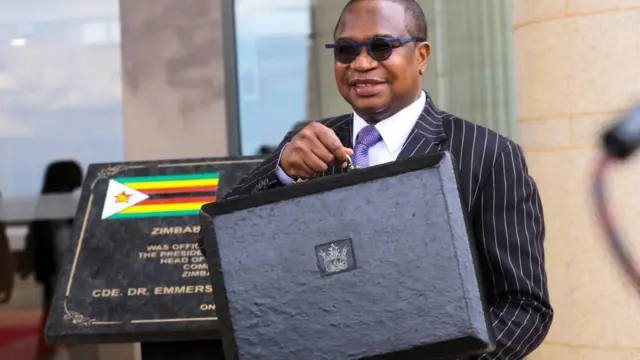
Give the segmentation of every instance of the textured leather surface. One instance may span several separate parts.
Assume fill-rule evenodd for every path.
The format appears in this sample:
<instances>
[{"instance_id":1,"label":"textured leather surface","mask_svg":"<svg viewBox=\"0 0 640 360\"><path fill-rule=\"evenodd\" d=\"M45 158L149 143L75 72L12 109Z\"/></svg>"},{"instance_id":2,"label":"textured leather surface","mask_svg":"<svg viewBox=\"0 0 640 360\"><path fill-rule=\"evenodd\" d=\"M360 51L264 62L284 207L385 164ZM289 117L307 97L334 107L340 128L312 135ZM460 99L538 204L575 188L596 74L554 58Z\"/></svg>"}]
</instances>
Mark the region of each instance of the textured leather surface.
<instances>
[{"instance_id":1,"label":"textured leather surface","mask_svg":"<svg viewBox=\"0 0 640 360\"><path fill-rule=\"evenodd\" d=\"M370 168L289 187L249 199L236 199L205 206L201 217L219 318L227 359L262 360L305 359L356 359L407 355L399 358L429 358L482 351L492 346L493 336L487 326L487 318L477 277L473 251L462 208L452 160L449 154L440 154L438 166L420 167L420 158ZM317 246L322 245L326 256L328 246L333 242L350 239L336 244L338 256L347 244L347 260L353 269L324 277L324 258L317 255Z\"/></svg>"}]
</instances>

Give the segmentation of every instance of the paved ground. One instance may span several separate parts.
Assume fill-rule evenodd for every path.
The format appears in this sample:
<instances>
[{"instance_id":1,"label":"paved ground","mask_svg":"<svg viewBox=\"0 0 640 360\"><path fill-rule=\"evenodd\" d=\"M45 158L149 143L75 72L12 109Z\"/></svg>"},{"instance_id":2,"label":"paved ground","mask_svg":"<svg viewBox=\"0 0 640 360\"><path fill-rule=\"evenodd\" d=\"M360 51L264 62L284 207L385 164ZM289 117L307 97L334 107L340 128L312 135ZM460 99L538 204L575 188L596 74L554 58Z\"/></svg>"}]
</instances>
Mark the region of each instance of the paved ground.
<instances>
[{"instance_id":1,"label":"paved ground","mask_svg":"<svg viewBox=\"0 0 640 360\"><path fill-rule=\"evenodd\" d=\"M90 360L94 359L109 360L131 360L138 359L135 355L134 348L129 344L115 344L95 346L81 346L73 347L70 352L60 348L55 356L36 358L36 351L38 340L39 323L41 319L41 304L42 298L40 285L32 281L23 281L17 279L15 291L9 304L0 305L0 360Z\"/></svg>"},{"instance_id":2,"label":"paved ground","mask_svg":"<svg viewBox=\"0 0 640 360\"><path fill-rule=\"evenodd\" d=\"M9 310L6 308L0 308L0 359L13 360L27 360L36 359L35 355L38 339L38 328L41 312L38 310Z\"/></svg>"},{"instance_id":3,"label":"paved ground","mask_svg":"<svg viewBox=\"0 0 640 360\"><path fill-rule=\"evenodd\" d=\"M38 329L41 318L41 312L40 308L41 302L41 290L34 282L28 281L18 281L14 295L10 303L5 305L0 305L0 359L5 360L29 360L36 359L35 355L38 339ZM60 360L65 359L63 351L53 359Z\"/></svg>"}]
</instances>

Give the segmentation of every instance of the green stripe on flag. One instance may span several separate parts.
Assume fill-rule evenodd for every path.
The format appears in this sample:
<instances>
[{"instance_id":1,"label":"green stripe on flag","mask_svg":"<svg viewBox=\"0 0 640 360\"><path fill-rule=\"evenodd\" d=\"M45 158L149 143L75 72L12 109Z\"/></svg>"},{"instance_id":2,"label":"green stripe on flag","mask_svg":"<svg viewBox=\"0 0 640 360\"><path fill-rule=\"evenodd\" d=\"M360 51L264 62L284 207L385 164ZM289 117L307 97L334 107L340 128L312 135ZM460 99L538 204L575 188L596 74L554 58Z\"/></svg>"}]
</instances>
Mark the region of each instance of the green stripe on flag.
<instances>
[{"instance_id":1,"label":"green stripe on flag","mask_svg":"<svg viewBox=\"0 0 640 360\"><path fill-rule=\"evenodd\" d=\"M136 213L118 214L114 214L106 219L135 219L144 218L163 217L176 216L174 217L183 216L192 216L199 215L200 211L199 209L195 210L173 211L158 212Z\"/></svg>"},{"instance_id":2,"label":"green stripe on flag","mask_svg":"<svg viewBox=\"0 0 640 360\"><path fill-rule=\"evenodd\" d=\"M124 177L114 178L113 180L123 183L150 182L161 181L178 181L191 180L214 179L219 179L219 173L200 173L198 174L169 175L146 176L132 177Z\"/></svg>"}]
</instances>

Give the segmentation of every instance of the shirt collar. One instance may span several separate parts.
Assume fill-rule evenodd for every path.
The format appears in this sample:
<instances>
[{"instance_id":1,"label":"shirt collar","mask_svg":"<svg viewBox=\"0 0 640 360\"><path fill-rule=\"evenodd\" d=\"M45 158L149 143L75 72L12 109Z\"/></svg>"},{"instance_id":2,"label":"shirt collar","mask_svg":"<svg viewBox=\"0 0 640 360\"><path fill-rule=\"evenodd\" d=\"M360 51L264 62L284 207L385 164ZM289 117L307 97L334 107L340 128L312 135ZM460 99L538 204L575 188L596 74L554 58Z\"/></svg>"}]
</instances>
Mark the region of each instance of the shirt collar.
<instances>
[{"instance_id":1,"label":"shirt collar","mask_svg":"<svg viewBox=\"0 0 640 360\"><path fill-rule=\"evenodd\" d=\"M425 106L426 98L424 91L421 91L420 97L407 107L398 112L392 116L382 121L375 125L381 136L385 145L390 153L396 152L404 143L417 121ZM353 124L352 143L355 144L357 135L362 129L368 125L367 122L354 112L353 117Z\"/></svg>"}]
</instances>

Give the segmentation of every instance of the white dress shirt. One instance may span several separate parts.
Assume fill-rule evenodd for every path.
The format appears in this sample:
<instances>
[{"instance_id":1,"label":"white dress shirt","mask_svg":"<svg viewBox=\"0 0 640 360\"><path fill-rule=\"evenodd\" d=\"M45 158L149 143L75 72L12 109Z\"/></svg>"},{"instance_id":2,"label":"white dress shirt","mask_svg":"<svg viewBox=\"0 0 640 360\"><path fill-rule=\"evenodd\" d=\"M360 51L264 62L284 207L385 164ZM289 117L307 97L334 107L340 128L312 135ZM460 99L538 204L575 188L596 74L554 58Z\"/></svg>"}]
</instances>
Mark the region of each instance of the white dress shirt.
<instances>
[{"instance_id":1,"label":"white dress shirt","mask_svg":"<svg viewBox=\"0 0 640 360\"><path fill-rule=\"evenodd\" d=\"M424 92L421 92L421 96L410 105L392 116L380 122L375 125L383 140L369 148L368 153L370 166L382 164L396 160L402 149L402 147L422 112L426 102L426 96ZM353 133L352 143L356 144L357 133L369 124L354 112L353 115ZM291 184L293 181L281 168L278 161L276 172L279 180L284 184Z\"/></svg>"}]
</instances>

